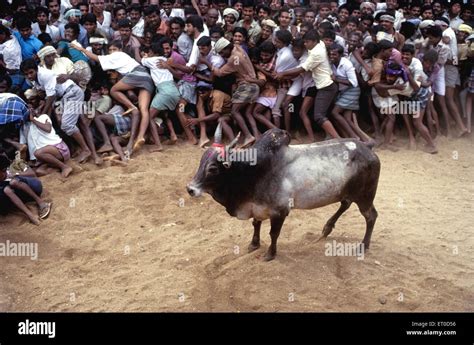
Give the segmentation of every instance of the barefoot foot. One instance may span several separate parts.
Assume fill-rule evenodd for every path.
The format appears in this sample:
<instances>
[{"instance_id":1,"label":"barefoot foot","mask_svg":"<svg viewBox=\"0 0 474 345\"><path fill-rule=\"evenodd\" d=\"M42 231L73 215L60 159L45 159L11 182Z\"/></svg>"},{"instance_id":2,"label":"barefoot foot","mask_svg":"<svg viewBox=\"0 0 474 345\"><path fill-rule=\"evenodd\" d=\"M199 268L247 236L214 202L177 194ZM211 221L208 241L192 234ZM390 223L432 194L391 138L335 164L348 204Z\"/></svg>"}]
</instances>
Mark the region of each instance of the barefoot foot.
<instances>
[{"instance_id":1,"label":"barefoot foot","mask_svg":"<svg viewBox=\"0 0 474 345\"><path fill-rule=\"evenodd\" d=\"M97 150L97 153L103 153L113 151L113 148L111 144L105 144Z\"/></svg>"},{"instance_id":2,"label":"barefoot foot","mask_svg":"<svg viewBox=\"0 0 474 345\"><path fill-rule=\"evenodd\" d=\"M202 149L203 148L209 143L210 143L209 137L208 139L207 137L204 139L200 139L199 141L199 145Z\"/></svg>"},{"instance_id":3,"label":"barefoot foot","mask_svg":"<svg viewBox=\"0 0 474 345\"><path fill-rule=\"evenodd\" d=\"M61 175L63 178L67 178L73 171L73 168L68 166L66 168L62 169L61 174Z\"/></svg>"},{"instance_id":4,"label":"barefoot foot","mask_svg":"<svg viewBox=\"0 0 474 345\"><path fill-rule=\"evenodd\" d=\"M78 155L77 160L80 163L84 163L88 160L91 155L91 152L89 151L83 151Z\"/></svg>"}]
</instances>

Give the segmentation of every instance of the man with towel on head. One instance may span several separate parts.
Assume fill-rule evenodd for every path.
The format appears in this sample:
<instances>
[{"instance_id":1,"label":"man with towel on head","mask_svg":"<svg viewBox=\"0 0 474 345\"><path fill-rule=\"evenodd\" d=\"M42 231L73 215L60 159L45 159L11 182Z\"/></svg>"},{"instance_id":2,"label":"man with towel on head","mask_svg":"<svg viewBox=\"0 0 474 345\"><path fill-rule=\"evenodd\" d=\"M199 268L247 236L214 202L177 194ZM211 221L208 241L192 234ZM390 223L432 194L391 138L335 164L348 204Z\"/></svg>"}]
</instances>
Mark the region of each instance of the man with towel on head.
<instances>
[{"instance_id":1,"label":"man with towel on head","mask_svg":"<svg viewBox=\"0 0 474 345\"><path fill-rule=\"evenodd\" d=\"M84 48L88 45L87 40L87 32L85 28L81 25L80 24L81 13L79 9L70 9L64 14L64 18L65 22L59 26L60 34L62 39L65 39L65 25L69 23L75 23L79 25L80 31L77 40Z\"/></svg>"}]
</instances>

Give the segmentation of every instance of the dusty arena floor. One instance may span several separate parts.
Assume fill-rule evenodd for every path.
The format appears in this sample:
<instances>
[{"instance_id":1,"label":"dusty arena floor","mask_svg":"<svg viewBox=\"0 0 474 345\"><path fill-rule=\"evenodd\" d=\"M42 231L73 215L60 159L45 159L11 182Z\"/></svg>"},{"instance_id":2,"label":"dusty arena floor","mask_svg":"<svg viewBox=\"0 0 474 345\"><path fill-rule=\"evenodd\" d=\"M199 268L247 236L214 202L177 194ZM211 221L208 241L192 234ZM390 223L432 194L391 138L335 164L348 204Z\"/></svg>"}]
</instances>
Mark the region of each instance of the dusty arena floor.
<instances>
[{"instance_id":1,"label":"dusty arena floor","mask_svg":"<svg viewBox=\"0 0 474 345\"><path fill-rule=\"evenodd\" d=\"M399 152L377 151L382 163L381 177L375 203L379 216L373 235L371 248L364 258L325 256L325 242L316 242L325 222L337 209L337 204L311 211L293 211L285 222L279 242L277 259L266 263L261 259L269 244L268 221L262 226L262 248L248 255L247 248L252 235L251 221L240 221L231 217L208 194L199 199L191 199L184 188L197 167L203 150L183 144L167 148L163 153L141 154L126 167L110 167L99 169L88 164L63 183L57 173L43 178L47 198L55 201L51 217L38 228L16 213L0 219L0 242L38 242L39 255L36 261L23 257L0 257L0 311L405 311L474 311L474 141L473 137L455 140L439 139L440 154L434 155L403 149ZM341 218L327 241L350 242L361 241L365 230L365 222L354 204Z\"/></svg>"}]
</instances>

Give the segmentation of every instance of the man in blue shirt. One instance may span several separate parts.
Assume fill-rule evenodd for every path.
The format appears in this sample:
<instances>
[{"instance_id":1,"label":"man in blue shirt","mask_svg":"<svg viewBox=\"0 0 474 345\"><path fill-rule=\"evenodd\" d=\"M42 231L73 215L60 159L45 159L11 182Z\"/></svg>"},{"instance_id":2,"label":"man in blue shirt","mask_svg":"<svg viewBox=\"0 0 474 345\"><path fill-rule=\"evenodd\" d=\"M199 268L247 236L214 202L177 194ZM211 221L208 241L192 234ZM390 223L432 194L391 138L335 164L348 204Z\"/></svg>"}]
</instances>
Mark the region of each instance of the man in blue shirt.
<instances>
[{"instance_id":1,"label":"man in blue shirt","mask_svg":"<svg viewBox=\"0 0 474 345\"><path fill-rule=\"evenodd\" d=\"M17 26L18 32L13 32L18 41L20 45L22 53L22 60L24 60L36 57L37 52L42 48L43 44L41 41L32 34L31 24L32 24L30 20L24 17L20 17L17 22Z\"/></svg>"}]
</instances>

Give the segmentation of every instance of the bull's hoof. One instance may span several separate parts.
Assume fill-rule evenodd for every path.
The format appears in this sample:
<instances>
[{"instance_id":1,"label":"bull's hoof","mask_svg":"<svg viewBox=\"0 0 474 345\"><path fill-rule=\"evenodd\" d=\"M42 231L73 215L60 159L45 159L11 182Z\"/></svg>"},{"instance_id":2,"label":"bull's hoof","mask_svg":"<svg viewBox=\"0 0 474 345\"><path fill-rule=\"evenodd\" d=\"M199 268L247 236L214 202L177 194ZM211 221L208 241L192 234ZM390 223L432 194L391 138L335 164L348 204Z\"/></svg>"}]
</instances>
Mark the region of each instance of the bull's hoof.
<instances>
[{"instance_id":1,"label":"bull's hoof","mask_svg":"<svg viewBox=\"0 0 474 345\"><path fill-rule=\"evenodd\" d=\"M250 253L260 248L260 244L258 243L259 244L250 243L248 247L248 253Z\"/></svg>"},{"instance_id":2,"label":"bull's hoof","mask_svg":"<svg viewBox=\"0 0 474 345\"><path fill-rule=\"evenodd\" d=\"M275 259L276 255L275 253L267 252L264 257L264 261L266 261L267 262L272 260Z\"/></svg>"}]
</instances>

